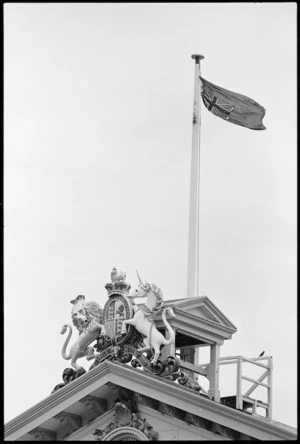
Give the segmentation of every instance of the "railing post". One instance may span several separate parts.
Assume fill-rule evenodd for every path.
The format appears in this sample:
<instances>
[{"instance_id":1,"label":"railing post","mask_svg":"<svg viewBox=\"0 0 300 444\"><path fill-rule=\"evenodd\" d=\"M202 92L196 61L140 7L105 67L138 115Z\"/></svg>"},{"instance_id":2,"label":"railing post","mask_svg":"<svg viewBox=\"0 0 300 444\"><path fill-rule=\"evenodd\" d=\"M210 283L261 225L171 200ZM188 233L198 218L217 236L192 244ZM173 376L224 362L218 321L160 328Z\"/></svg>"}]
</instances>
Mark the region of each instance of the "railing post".
<instances>
[{"instance_id":1,"label":"railing post","mask_svg":"<svg viewBox=\"0 0 300 444\"><path fill-rule=\"evenodd\" d=\"M220 402L219 378L219 361L220 347L218 344L214 344L210 346L210 361L208 373L208 377L210 384L209 388L208 393L209 398L214 400Z\"/></svg>"},{"instance_id":2,"label":"railing post","mask_svg":"<svg viewBox=\"0 0 300 444\"><path fill-rule=\"evenodd\" d=\"M269 370L268 373L268 383L269 387L267 390L268 395L267 400L267 402L269 406L267 412L267 417L268 419L272 419L272 405L273 399L272 401L273 392L272 394L273 389L272 385L273 369L273 358L269 356L268 361Z\"/></svg>"},{"instance_id":3,"label":"railing post","mask_svg":"<svg viewBox=\"0 0 300 444\"><path fill-rule=\"evenodd\" d=\"M236 403L236 409L243 410L242 388L242 358L239 356L237 359L237 384Z\"/></svg>"},{"instance_id":4,"label":"railing post","mask_svg":"<svg viewBox=\"0 0 300 444\"><path fill-rule=\"evenodd\" d=\"M194 350L194 363L195 365L199 365L199 355L200 357L199 347L196 347ZM199 375L198 373L194 373L193 377L196 382L199 383Z\"/></svg>"},{"instance_id":5,"label":"railing post","mask_svg":"<svg viewBox=\"0 0 300 444\"><path fill-rule=\"evenodd\" d=\"M252 408L252 415L257 415L257 400L255 400L253 405Z\"/></svg>"}]
</instances>

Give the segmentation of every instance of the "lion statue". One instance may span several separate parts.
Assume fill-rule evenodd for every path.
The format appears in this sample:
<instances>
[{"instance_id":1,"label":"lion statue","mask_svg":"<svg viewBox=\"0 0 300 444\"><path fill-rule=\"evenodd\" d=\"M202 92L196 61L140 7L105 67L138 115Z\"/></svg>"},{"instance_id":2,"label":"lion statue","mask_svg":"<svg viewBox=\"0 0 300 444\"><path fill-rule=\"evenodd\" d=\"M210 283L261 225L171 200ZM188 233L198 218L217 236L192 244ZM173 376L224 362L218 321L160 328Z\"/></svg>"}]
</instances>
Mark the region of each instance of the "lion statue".
<instances>
[{"instance_id":1,"label":"lion statue","mask_svg":"<svg viewBox=\"0 0 300 444\"><path fill-rule=\"evenodd\" d=\"M71 301L73 305L71 316L73 324L79 332L79 336L76 342L72 345L68 354L66 353L66 349L72 334L72 327L68 324L63 325L61 334L64 334L69 328L69 333L63 346L62 353L63 358L67 360L71 359L71 366L77 371L83 368L76 364L77 359L86 356L87 361L95 358L94 349L88 346L102 334L105 334L105 328L103 324L103 312L101 306L95 302L85 302L85 296L80 294L77 298Z\"/></svg>"}]
</instances>

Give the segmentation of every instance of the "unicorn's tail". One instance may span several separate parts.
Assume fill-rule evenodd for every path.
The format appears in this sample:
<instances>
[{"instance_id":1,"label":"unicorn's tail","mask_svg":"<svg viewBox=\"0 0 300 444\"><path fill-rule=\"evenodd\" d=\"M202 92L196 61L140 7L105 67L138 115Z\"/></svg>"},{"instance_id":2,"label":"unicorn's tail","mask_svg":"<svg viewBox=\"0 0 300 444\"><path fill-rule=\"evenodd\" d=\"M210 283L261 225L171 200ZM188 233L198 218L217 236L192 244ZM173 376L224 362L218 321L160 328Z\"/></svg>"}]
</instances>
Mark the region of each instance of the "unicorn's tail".
<instances>
[{"instance_id":1,"label":"unicorn's tail","mask_svg":"<svg viewBox=\"0 0 300 444\"><path fill-rule=\"evenodd\" d=\"M175 315L172 309L173 308L168 307L164 309L162 313L162 319L170 335L170 337L168 340L164 339L163 344L164 345L169 345L173 343L175 343L175 332L171 327L166 318L166 312L168 312L171 317L175 317Z\"/></svg>"}]
</instances>

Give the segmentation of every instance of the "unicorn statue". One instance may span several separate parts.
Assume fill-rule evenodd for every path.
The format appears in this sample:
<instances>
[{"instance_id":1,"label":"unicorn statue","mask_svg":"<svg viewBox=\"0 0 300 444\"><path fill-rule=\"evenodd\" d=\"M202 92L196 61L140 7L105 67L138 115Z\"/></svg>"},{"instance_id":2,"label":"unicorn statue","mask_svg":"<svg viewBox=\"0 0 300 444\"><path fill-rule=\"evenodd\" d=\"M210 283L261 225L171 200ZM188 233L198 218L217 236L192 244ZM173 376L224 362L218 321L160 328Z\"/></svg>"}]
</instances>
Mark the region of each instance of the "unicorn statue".
<instances>
[{"instance_id":1,"label":"unicorn statue","mask_svg":"<svg viewBox=\"0 0 300 444\"><path fill-rule=\"evenodd\" d=\"M137 271L138 278L140 283L137 289L128 294L128 297L132 303L134 311L134 317L131 319L123 321L124 332L126 332L126 324L134 326L137 331L143 335L144 347L137 349L141 353L154 349L154 356L151 362L152 365L156 365L160 352L161 346L175 344L175 333L169 324L166 318L166 314L172 317L176 317L171 307L167 307L163 309L163 296L161 290L154 285L142 280ZM154 322L154 316L162 311L162 319L170 335L170 337L167 341L162 334L157 329ZM146 303L137 306L133 300L137 298L142 298L147 297Z\"/></svg>"}]
</instances>

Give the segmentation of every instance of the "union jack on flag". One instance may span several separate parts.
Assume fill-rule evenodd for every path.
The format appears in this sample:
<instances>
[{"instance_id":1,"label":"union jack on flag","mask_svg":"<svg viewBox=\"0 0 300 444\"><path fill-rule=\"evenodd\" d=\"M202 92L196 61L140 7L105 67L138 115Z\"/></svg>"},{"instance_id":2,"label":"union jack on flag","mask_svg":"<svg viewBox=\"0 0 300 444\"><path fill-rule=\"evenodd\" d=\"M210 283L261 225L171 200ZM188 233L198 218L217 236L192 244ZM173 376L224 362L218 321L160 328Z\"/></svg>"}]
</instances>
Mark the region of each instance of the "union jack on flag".
<instances>
[{"instance_id":1,"label":"union jack on flag","mask_svg":"<svg viewBox=\"0 0 300 444\"><path fill-rule=\"evenodd\" d=\"M201 93L203 102L206 108L215 115L229 122L255 130L263 130L267 128L262 124L262 120L265 114L265 108L263 107L252 99L248 97L225 89L211 83L201 77L200 78L202 85L202 89Z\"/></svg>"}]
</instances>

